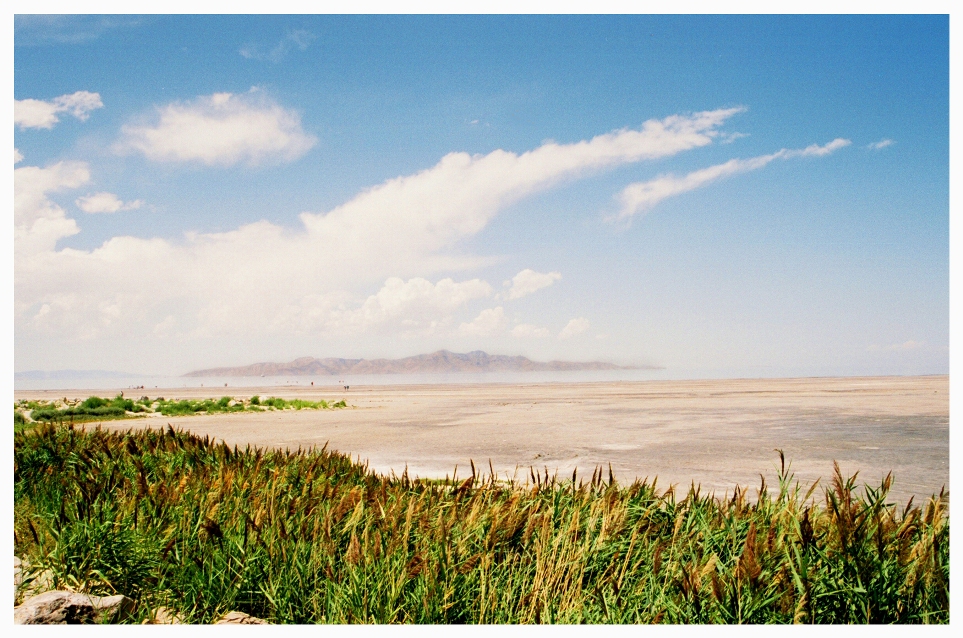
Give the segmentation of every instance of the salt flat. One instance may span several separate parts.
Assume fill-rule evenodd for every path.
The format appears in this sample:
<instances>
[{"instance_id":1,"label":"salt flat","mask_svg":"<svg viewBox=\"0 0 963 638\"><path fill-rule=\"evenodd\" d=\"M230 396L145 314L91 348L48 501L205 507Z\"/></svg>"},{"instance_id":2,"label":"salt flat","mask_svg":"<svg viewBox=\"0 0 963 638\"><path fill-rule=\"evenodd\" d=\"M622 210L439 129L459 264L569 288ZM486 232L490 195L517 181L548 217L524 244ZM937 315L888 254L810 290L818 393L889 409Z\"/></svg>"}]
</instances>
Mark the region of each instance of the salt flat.
<instances>
[{"instance_id":1,"label":"salt flat","mask_svg":"<svg viewBox=\"0 0 963 638\"><path fill-rule=\"evenodd\" d=\"M836 459L845 474L859 472L859 480L875 485L891 470L895 478L892 496L902 504L913 494L917 502L949 485L949 382L947 376L577 383L442 385L341 387L200 388L125 390L126 395L194 398L224 395L347 400L350 409L249 413L107 422L102 427L115 430L172 425L243 447L247 445L296 449L325 445L367 462L374 470L432 477L469 474L469 460L487 471L489 460L498 474L528 477L529 467L570 477L574 468L587 477L597 465L611 467L619 481L658 476L659 485L687 488L692 481L720 496L738 484L758 488L761 473L774 485L778 463L776 448L783 449L796 477L806 485L820 477L828 482ZM16 391L16 398L84 397L88 394L112 395L104 391Z\"/></svg>"}]
</instances>

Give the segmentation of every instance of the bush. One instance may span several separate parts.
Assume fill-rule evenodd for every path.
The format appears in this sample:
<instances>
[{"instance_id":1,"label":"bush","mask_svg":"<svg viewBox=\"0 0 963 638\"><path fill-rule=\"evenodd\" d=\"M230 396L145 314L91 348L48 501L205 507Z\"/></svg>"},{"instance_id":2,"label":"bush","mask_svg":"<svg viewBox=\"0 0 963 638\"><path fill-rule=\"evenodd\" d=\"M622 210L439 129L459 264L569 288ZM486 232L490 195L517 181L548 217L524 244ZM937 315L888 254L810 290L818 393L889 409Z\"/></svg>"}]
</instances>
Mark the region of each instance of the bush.
<instances>
[{"instance_id":1,"label":"bush","mask_svg":"<svg viewBox=\"0 0 963 638\"><path fill-rule=\"evenodd\" d=\"M103 407L107 406L109 402L105 399L97 396L91 396L81 403L80 407L87 409L94 409Z\"/></svg>"}]
</instances>

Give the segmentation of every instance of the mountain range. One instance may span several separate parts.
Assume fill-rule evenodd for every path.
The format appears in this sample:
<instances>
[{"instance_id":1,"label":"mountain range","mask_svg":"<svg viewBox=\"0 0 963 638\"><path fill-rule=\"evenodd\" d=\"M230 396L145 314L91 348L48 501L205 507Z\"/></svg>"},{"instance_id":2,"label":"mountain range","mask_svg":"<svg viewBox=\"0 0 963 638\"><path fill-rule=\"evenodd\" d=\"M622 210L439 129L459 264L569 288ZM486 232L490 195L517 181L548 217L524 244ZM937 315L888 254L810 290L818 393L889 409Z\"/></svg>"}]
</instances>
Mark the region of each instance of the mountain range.
<instances>
[{"instance_id":1,"label":"mountain range","mask_svg":"<svg viewBox=\"0 0 963 638\"><path fill-rule=\"evenodd\" d=\"M359 359L302 357L286 363L257 363L246 366L217 368L192 371L182 376L189 377L300 376L382 374L449 373L473 372L564 371L638 369L634 366L621 366L604 362L574 362L560 361L536 362L522 356L490 355L482 351L475 351L464 354L441 350L436 352L397 359Z\"/></svg>"}]
</instances>

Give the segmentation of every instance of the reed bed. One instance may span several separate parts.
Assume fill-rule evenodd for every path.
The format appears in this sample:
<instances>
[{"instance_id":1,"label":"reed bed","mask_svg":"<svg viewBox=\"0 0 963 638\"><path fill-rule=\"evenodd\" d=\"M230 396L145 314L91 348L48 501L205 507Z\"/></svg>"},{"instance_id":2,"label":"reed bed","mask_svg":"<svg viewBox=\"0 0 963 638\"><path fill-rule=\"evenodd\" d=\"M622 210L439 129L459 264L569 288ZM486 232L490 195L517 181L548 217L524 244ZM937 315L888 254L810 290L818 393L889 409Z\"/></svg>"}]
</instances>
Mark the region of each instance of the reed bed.
<instances>
[{"instance_id":1,"label":"reed bed","mask_svg":"<svg viewBox=\"0 0 963 638\"><path fill-rule=\"evenodd\" d=\"M277 623L947 623L949 618L949 531L946 493L900 510L886 501L891 479L857 493L856 479L837 473L820 492L800 487L785 464L772 491L763 484L754 500L743 489L722 500L692 488L682 496L642 480L623 486L601 468L590 477L561 478L531 469L523 480L501 480L472 466L469 476L430 482L375 474L344 455L324 449L292 452L233 448L174 429L115 432L51 424L15 433L15 552L31 561L27 580L45 571L54 586L101 594L125 593L138 603L130 622L141 622L160 606L175 610L188 622L207 623L234 609Z\"/></svg>"}]
</instances>

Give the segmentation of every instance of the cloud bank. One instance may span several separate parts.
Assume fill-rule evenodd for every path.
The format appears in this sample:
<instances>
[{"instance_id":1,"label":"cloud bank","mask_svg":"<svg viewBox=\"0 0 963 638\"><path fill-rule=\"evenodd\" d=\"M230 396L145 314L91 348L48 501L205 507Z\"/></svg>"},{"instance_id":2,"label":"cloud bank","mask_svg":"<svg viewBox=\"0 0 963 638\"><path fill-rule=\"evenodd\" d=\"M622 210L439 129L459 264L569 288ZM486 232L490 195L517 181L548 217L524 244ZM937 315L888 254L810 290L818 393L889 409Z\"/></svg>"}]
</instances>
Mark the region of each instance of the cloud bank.
<instances>
[{"instance_id":1,"label":"cloud bank","mask_svg":"<svg viewBox=\"0 0 963 638\"><path fill-rule=\"evenodd\" d=\"M481 280L430 279L434 273L463 271L492 261L460 250L457 243L476 234L510 204L559 183L623 164L666 157L713 143L723 122L742 109L724 109L647 121L638 129L622 129L566 145L550 141L522 154L498 149L482 156L451 152L430 168L376 185L330 211L301 213L299 227L288 228L261 220L226 232L186 234L181 241L118 235L92 251L57 247L57 241L78 232L78 225L48 196L87 184L91 177L86 164L63 162L46 167L15 168L15 310L17 337L90 339L114 336L165 338L309 334L338 335L389 329L424 334L442 330L466 336L492 334L508 329L503 306L492 307L456 327L455 313L466 310L471 301L492 295L491 285ZM152 159L223 164L296 156L310 146L293 115L255 93L238 96L224 93L159 109L158 122L124 128L124 142ZM508 296L515 300L554 283L561 275L524 270L514 277ZM99 199L77 201L104 213L122 200L102 193ZM571 321L559 336L568 339L587 328L587 319ZM543 336L545 328L517 328L516 336Z\"/></svg>"}]
</instances>

